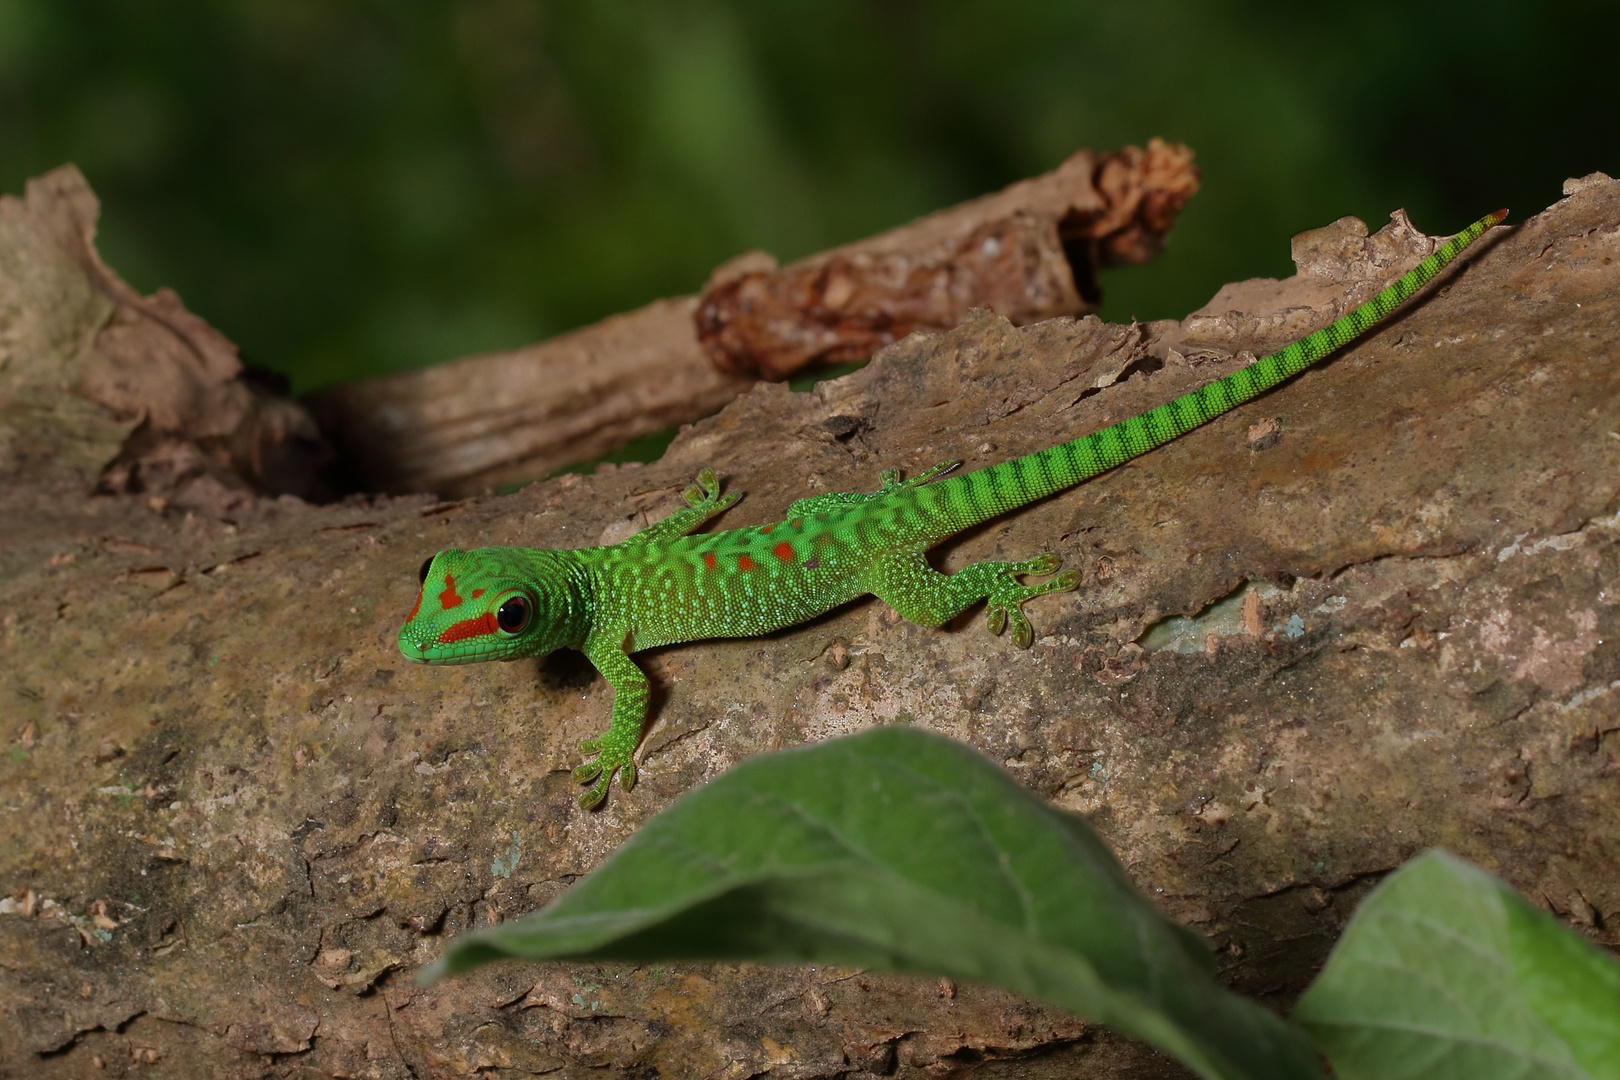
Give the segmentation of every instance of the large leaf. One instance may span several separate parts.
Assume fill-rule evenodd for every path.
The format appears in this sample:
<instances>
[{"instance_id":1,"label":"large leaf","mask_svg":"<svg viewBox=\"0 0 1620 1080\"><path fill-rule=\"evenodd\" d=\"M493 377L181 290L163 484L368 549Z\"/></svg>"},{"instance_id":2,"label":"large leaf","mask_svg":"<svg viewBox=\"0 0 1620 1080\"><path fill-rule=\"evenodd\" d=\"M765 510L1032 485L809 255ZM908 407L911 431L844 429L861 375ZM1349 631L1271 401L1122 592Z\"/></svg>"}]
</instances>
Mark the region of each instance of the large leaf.
<instances>
[{"instance_id":1,"label":"large leaf","mask_svg":"<svg viewBox=\"0 0 1620 1080\"><path fill-rule=\"evenodd\" d=\"M792 963L834 963L991 983L1045 1000L1142 1038L1175 1055L1206 1077L1277 1080L1319 1076L1308 1040L1284 1020L1218 986L1204 940L1164 918L1140 895L1084 820L1046 806L977 754L945 739L904 728L885 728L754 759L687 796L647 825L609 860L544 912L457 939L429 975L460 971L496 957L653 960L709 958Z\"/></svg>"},{"instance_id":2,"label":"large leaf","mask_svg":"<svg viewBox=\"0 0 1620 1080\"><path fill-rule=\"evenodd\" d=\"M1423 1077L1427 1080L1491 1080L1532 1077L1553 1080L1620 1080L1620 964L1536 909L1500 880L1453 856L1437 852L1424 855L1396 872L1362 903L1319 977L1300 1001L1294 1016L1319 1041L1342 1079Z\"/></svg>"}]
</instances>

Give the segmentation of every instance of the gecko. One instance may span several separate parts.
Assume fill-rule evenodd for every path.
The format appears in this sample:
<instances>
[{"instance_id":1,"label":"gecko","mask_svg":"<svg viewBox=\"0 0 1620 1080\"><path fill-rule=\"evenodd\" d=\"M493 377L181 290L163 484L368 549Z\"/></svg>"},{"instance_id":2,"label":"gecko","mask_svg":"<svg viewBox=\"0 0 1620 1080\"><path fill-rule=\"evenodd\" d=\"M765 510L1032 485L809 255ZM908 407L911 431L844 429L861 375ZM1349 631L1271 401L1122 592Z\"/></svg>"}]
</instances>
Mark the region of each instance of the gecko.
<instances>
[{"instance_id":1,"label":"gecko","mask_svg":"<svg viewBox=\"0 0 1620 1080\"><path fill-rule=\"evenodd\" d=\"M615 773L627 793L637 781L635 758L649 707L649 681L631 655L640 650L695 640L757 636L804 622L866 594L876 595L900 615L925 627L939 627L975 603L986 602L988 629L1027 649L1035 636L1021 606L1036 596L1077 589L1080 575L1050 552L1013 562L980 562L948 575L931 567L924 553L954 534L1093 478L1190 431L1274 387L1359 337L1403 303L1480 236L1507 216L1503 209L1483 218L1452 238L1372 299L1317 331L1194 391L1068 442L981 469L947 477L961 462L949 459L905 481L895 467L882 472L878 491L817 493L791 503L782 521L713 533L695 531L738 501L740 492L722 494L716 473L705 467L683 494L684 507L617 544L575 549L488 548L439 551L420 564L418 598L399 633L398 645L406 660L424 664L455 664L540 657L564 647L582 651L613 690L610 727L579 747L591 760L572 771L576 783L593 785L578 800L587 809L603 803Z\"/></svg>"}]
</instances>

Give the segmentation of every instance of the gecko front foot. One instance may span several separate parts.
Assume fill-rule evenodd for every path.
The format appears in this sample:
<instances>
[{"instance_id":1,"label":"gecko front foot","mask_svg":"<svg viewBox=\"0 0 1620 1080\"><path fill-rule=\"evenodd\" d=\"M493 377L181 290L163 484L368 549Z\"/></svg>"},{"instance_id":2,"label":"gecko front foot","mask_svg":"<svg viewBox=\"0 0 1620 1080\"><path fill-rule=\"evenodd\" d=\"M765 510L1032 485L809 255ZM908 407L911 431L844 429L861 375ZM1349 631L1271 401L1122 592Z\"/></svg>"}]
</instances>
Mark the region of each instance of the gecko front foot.
<instances>
[{"instance_id":1,"label":"gecko front foot","mask_svg":"<svg viewBox=\"0 0 1620 1080\"><path fill-rule=\"evenodd\" d=\"M593 786L579 797L580 806L585 809L595 808L605 800L613 776L617 773L622 790L629 792L635 785L637 772L633 759L634 742L627 746L618 746L611 730L597 738L585 740L579 746L583 754L598 754L597 760L583 764L571 771L574 783L585 784L594 782Z\"/></svg>"},{"instance_id":2,"label":"gecko front foot","mask_svg":"<svg viewBox=\"0 0 1620 1080\"><path fill-rule=\"evenodd\" d=\"M722 498L718 479L712 468L704 467L699 473L695 482L683 491L683 499L691 508L702 511L711 511L715 515L727 508L741 497L742 492L732 492Z\"/></svg>"},{"instance_id":3,"label":"gecko front foot","mask_svg":"<svg viewBox=\"0 0 1620 1080\"><path fill-rule=\"evenodd\" d=\"M1081 578L1076 570L1070 569L1043 583L1026 585L1017 581L1015 575L1026 574L1041 575L1054 573L1062 563L1060 557L1052 553L1046 553L1020 563L1004 564L988 588L986 624L991 633L998 635L1011 625L1013 643L1020 648L1029 648L1033 640L1033 628L1020 608L1024 602L1036 596L1059 591L1072 591L1078 587Z\"/></svg>"}]
</instances>

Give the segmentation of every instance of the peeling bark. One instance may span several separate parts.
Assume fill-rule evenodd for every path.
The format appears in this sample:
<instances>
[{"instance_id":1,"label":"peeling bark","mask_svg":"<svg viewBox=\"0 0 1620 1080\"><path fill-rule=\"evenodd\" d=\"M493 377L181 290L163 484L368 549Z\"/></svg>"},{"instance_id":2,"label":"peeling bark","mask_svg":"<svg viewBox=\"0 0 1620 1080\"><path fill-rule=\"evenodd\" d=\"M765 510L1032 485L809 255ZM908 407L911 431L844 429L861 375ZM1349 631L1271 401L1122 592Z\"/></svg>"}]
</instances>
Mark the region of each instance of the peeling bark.
<instances>
[{"instance_id":1,"label":"peeling bark","mask_svg":"<svg viewBox=\"0 0 1620 1080\"><path fill-rule=\"evenodd\" d=\"M1082 149L1050 173L885 233L789 265L723 268L705 290L694 313L700 345L720 370L780 380L811 362L861 359L913 332L945 330L958 324L974 309L987 306L1017 325L1096 310L1096 269L1149 260L1162 249L1164 237L1199 182L1189 149L1152 139L1145 151L1134 147L1102 156Z\"/></svg>"},{"instance_id":2,"label":"peeling bark","mask_svg":"<svg viewBox=\"0 0 1620 1080\"><path fill-rule=\"evenodd\" d=\"M6 306L0 317L0 652L6 674L0 739L0 1075L65 1077L159 1062L172 1075L449 1076L469 1074L683 1076L1184 1075L1165 1062L1057 1011L980 988L851 972L742 966L506 965L422 989L410 977L454 932L543 906L674 798L746 756L883 722L911 722L969 742L1059 804L1086 814L1165 911L1211 935L1232 983L1282 1007L1310 978L1359 897L1390 867L1432 845L1484 864L1599 943L1620 945L1620 363L1620 183L1591 176L1555 206L1472 254L1391 323L1321 367L1137 462L962 536L937 554L943 568L1054 549L1085 575L1082 590L1032 602L1037 644L1025 653L985 634L976 611L943 632L911 626L870 600L765 639L689 644L644 656L657 692L637 789L592 815L574 807L576 744L605 723L609 693L579 657L442 670L404 665L392 641L426 552L487 544L579 545L614 539L671 509L701 463L750 495L722 524L763 522L812 491L872 489L881 467L1004 460L1124 417L1232 370L1244 358L1323 323L1420 258L1430 243L1400 219L1376 235L1347 220L1299 240L1296 278L1234 286L1189 319L1130 328L1065 317L1020 328L992 314L888 347L865 370L802 394L763 384L682 435L662 461L453 503L381 496L321 507L259 496L186 508L124 493L91 494L133 423L71 391L109 361L94 348L116 309L10 202L0 203Z\"/></svg>"},{"instance_id":3,"label":"peeling bark","mask_svg":"<svg viewBox=\"0 0 1620 1080\"><path fill-rule=\"evenodd\" d=\"M25 453L39 439L89 442L87 463L103 471L100 482L106 490L193 503L288 493L311 499L330 494L319 473L331 453L306 410L257 387L245 374L234 344L187 309L170 289L142 298L103 262L93 246L99 203L76 168L65 166L29 182L25 199L0 198L0 276L9 303L0 337L0 385L7 393L7 415L0 416L0 455ZM121 443L119 454L109 461L101 447L110 439ZM51 393L64 383L74 394ZM44 339L57 351L38 349Z\"/></svg>"}]
</instances>

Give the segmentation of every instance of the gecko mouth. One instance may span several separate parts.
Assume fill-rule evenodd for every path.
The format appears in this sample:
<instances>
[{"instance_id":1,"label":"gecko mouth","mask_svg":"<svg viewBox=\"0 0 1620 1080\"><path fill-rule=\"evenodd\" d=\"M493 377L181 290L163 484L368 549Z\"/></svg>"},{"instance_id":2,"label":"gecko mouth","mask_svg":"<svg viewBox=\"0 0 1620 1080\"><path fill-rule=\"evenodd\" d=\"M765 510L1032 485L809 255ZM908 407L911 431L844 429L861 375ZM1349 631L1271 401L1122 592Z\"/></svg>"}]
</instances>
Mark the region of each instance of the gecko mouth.
<instances>
[{"instance_id":1,"label":"gecko mouth","mask_svg":"<svg viewBox=\"0 0 1620 1080\"><path fill-rule=\"evenodd\" d=\"M511 657L492 654L496 651L489 648L447 648L442 642L432 641L409 642L402 640L400 644L400 652L406 660L415 664L444 666L449 665L464 665L495 660L515 659Z\"/></svg>"},{"instance_id":2,"label":"gecko mouth","mask_svg":"<svg viewBox=\"0 0 1620 1080\"><path fill-rule=\"evenodd\" d=\"M401 654L407 661L418 664L429 664L433 658L427 653L437 644L430 640L413 642L401 635L398 642L399 650Z\"/></svg>"}]
</instances>

